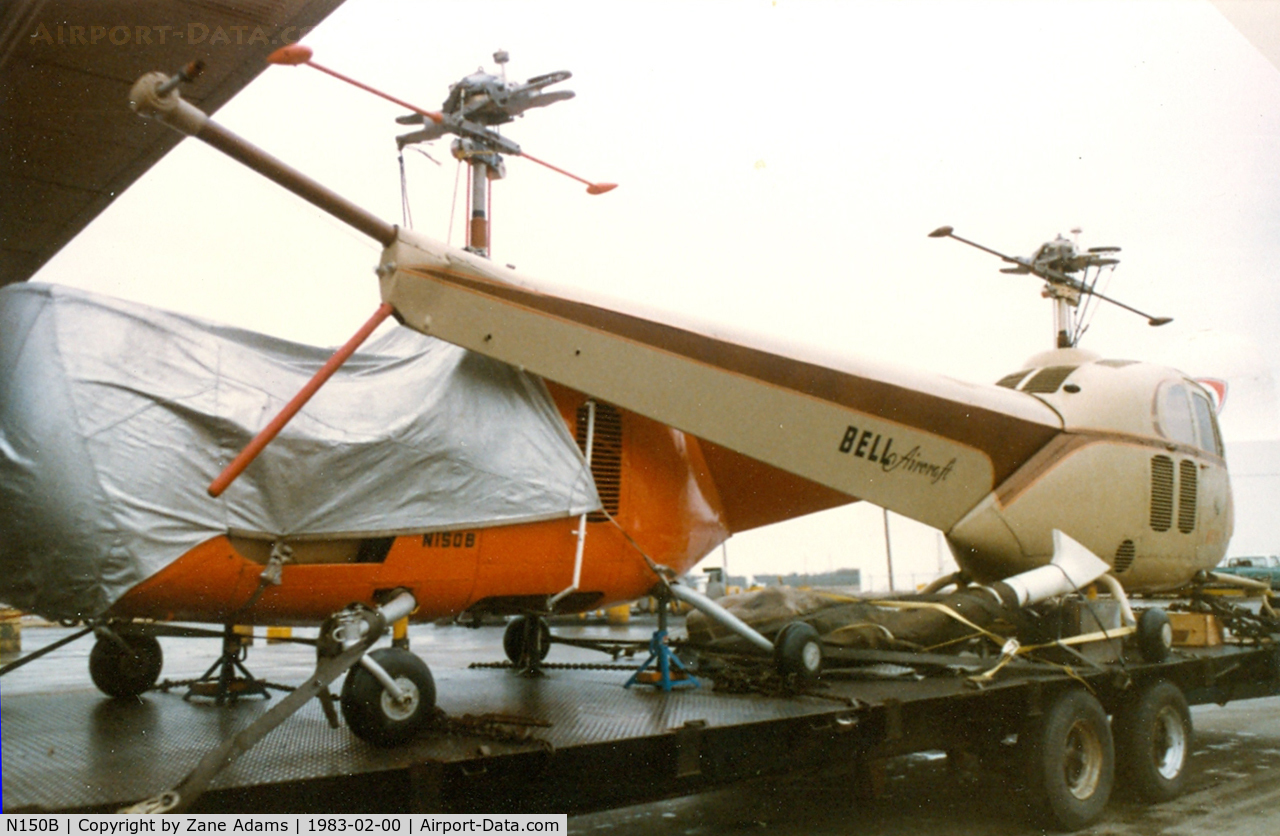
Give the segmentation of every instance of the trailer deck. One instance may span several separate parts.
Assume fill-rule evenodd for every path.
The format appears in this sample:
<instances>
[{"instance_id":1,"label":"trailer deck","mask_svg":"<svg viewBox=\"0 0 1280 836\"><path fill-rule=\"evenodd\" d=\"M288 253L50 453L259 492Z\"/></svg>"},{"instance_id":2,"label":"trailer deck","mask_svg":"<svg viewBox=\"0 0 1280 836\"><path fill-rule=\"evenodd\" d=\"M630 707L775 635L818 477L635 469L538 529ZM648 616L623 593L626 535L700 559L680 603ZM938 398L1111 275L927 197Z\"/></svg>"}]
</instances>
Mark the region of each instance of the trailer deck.
<instances>
[{"instance_id":1,"label":"trailer deck","mask_svg":"<svg viewBox=\"0 0 1280 836\"><path fill-rule=\"evenodd\" d=\"M292 717L216 779L194 812L582 812L700 791L747 777L784 773L924 749L961 747L988 734L1005 718L1034 713L1043 694L1082 679L1100 693L1123 686L1122 677L1166 677L1178 682L1193 705L1280 693L1280 657L1275 649L1230 648L1180 654L1162 665L1058 672L1011 667L980 688L960 674L892 681L834 676L813 694L788 697L717 693L705 679L702 687L665 693L649 687L622 688L627 671L594 667L607 656L557 645L548 661L583 664L583 668L549 670L543 678L525 678L509 670L468 667L501 657L501 628L421 627L412 630L413 648L431 664L442 708L452 720L439 731L400 749L381 750L327 724L317 700ZM87 639L0 679L0 737L3 747L3 807L5 811L112 811L176 785L205 753L260 715L271 703L256 697L219 707L206 700L183 700L181 689L150 693L135 701L108 700L93 688L86 673ZM260 638L247 662L258 676L285 683L297 683L311 671L311 649L300 645L263 646ZM217 655L216 641L165 639L166 677L196 676ZM625 627L558 627L556 633L612 639L647 637L651 623ZM28 631L28 650L59 638L61 628Z\"/></svg>"}]
</instances>

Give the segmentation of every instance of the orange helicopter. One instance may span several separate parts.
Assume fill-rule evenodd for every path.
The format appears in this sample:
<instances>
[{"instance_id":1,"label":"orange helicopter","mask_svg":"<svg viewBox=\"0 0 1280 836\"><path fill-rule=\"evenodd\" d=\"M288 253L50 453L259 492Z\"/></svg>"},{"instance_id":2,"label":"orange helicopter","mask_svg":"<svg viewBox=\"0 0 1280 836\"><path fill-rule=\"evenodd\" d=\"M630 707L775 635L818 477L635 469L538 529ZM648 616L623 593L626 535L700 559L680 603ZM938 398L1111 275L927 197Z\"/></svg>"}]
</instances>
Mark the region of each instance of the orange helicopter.
<instances>
[{"instance_id":1,"label":"orange helicopter","mask_svg":"<svg viewBox=\"0 0 1280 836\"><path fill-rule=\"evenodd\" d=\"M113 697L133 697L155 686L164 663L157 636L210 634L166 622L223 623L223 655L204 676L217 687L199 691L218 700L268 692L241 664L242 645L231 624L307 625L325 622L333 653L371 644L394 622L515 615L504 638L505 652L519 668L536 671L551 642L546 616L587 611L656 594L663 602L660 633L665 636L666 603L674 596L716 609L693 589L670 582L735 533L854 501L850 496L563 385L532 379L577 446L574 456L589 471L598 502L585 513L511 524L477 523L459 527L327 534L304 530L286 535L241 524L163 560L163 567L111 595L104 606L15 583L4 592L12 603L53 617L86 621L99 637L90 656L90 672L97 687ZM503 176L502 154L530 155L492 129L525 110L569 98L572 93L543 89L570 76L562 71L519 85L479 72L455 84L440 114L418 110L403 123L429 126L399 139L401 145L454 134L454 154L469 164L472 207L466 254L486 258L488 183ZM428 666L401 646L359 654L343 687L341 708L354 733L382 746L412 738L434 707L435 692ZM221 475L207 491L217 497L392 312L385 304ZM775 650L780 664L791 670L815 670L816 632L800 624L789 643L773 643L738 623L761 649ZM653 644L659 686L670 689L674 660L659 637ZM194 64L156 86L162 99L176 101L176 87L195 78L201 69ZM355 210L352 216L393 238L395 229ZM12 297L58 295L30 285L10 291ZM285 48L274 60L293 63L306 48ZM238 153L265 158L261 152L232 142ZM614 186L588 183L590 194L604 194ZM131 338L123 340L135 352L154 356L163 349L140 351ZM215 338L212 332L191 337L193 343ZM301 175L281 174L296 186ZM72 305L94 304L75 297Z\"/></svg>"}]
</instances>

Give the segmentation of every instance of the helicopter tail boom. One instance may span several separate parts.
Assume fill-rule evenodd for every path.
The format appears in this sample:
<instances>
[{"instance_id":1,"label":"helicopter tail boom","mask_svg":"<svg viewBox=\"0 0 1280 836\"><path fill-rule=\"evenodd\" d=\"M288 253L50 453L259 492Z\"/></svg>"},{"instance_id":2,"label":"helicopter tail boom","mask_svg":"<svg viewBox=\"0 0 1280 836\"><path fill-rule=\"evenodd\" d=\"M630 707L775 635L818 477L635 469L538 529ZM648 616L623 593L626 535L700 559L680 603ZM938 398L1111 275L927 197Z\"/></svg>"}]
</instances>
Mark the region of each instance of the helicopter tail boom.
<instances>
[{"instance_id":1,"label":"helicopter tail boom","mask_svg":"<svg viewBox=\"0 0 1280 836\"><path fill-rule=\"evenodd\" d=\"M970 387L945 378L860 363L845 371L708 336L657 321L512 284L513 276L490 262L404 232L399 243L384 252L381 276L383 300L395 306L401 324L503 361L850 496L861 498L945 530L1061 430L1057 416L1037 401L994 387Z\"/></svg>"}]
</instances>

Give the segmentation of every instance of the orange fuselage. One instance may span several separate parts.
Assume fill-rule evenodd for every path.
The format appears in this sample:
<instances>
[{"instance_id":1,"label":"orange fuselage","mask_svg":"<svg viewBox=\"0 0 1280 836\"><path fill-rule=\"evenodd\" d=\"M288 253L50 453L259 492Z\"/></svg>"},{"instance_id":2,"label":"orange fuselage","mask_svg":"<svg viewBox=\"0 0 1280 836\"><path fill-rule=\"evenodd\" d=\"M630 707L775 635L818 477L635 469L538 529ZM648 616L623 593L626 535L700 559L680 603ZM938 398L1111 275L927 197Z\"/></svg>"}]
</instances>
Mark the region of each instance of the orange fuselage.
<instances>
[{"instance_id":1,"label":"orange fuselage","mask_svg":"<svg viewBox=\"0 0 1280 836\"><path fill-rule=\"evenodd\" d=\"M540 609L549 597L572 585L579 523L577 518L382 539L292 543L295 558L284 566L280 585L266 585L251 606L271 543L221 536L205 541L129 591L111 609L112 616L214 622L293 624L314 623L353 602L373 603L397 587L411 590L419 605L414 618L424 620L453 616L466 611L511 612ZM562 598L557 611L582 611L645 596L658 580L641 554L682 574L728 537L732 529L698 439L635 414L601 405L597 411L592 467L608 517L598 513L588 517L579 591ZM549 384L560 413L582 446L585 438L585 395Z\"/></svg>"}]
</instances>

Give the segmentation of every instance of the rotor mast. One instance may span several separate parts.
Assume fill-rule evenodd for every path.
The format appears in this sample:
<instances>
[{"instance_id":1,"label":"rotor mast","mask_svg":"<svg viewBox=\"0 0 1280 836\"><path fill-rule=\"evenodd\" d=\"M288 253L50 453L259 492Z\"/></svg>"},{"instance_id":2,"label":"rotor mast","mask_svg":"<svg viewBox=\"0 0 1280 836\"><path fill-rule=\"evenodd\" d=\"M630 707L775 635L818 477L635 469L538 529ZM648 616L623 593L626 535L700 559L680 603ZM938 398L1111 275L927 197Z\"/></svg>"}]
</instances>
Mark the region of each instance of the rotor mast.
<instances>
[{"instance_id":1,"label":"rotor mast","mask_svg":"<svg viewBox=\"0 0 1280 836\"><path fill-rule=\"evenodd\" d=\"M469 189L469 217L466 250L489 258L490 237L489 210L491 180L505 178L505 164L499 154L488 152L467 138L454 139L452 150L453 156L468 165Z\"/></svg>"},{"instance_id":2,"label":"rotor mast","mask_svg":"<svg viewBox=\"0 0 1280 836\"><path fill-rule=\"evenodd\" d=\"M484 143L470 137L459 137L454 139L451 150L456 159L467 163L469 180L469 216L466 249L484 257L489 257L490 237L489 206L492 180L505 178L505 164L496 149L484 147ZM509 59L508 53L502 49L493 54L493 60L499 67L503 83L507 82L505 66ZM463 108L485 93L477 91L469 96L462 97L459 102ZM465 79L455 87L468 83Z\"/></svg>"},{"instance_id":3,"label":"rotor mast","mask_svg":"<svg viewBox=\"0 0 1280 836\"><path fill-rule=\"evenodd\" d=\"M1055 347L1060 349L1076 347L1076 315L1081 294L1079 290L1047 281L1041 294L1053 301L1053 320Z\"/></svg>"},{"instance_id":4,"label":"rotor mast","mask_svg":"<svg viewBox=\"0 0 1280 836\"><path fill-rule=\"evenodd\" d=\"M505 67L510 57L504 49L492 55L501 75L492 75L482 68L451 85L449 95L438 113L420 110L396 120L401 124L421 124L423 128L397 137L397 145L401 150L408 144L431 141L447 134L455 135L450 151L456 159L467 164L469 177L468 196L467 251L489 258L491 246L491 183L506 175L504 155L520 156L584 184L591 195L603 194L615 188L617 184L592 182L541 160L523 151L518 144L500 134L497 127L511 122L529 109L542 107L574 97L571 91L545 89L572 76L568 71L548 73L521 83L508 82Z\"/></svg>"}]
</instances>

